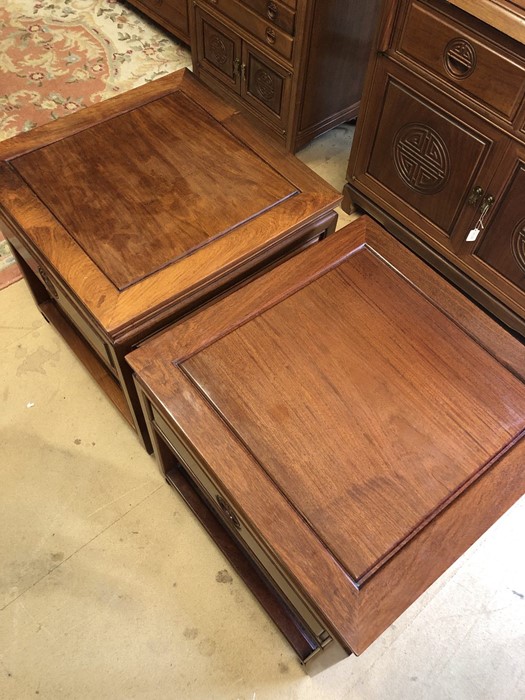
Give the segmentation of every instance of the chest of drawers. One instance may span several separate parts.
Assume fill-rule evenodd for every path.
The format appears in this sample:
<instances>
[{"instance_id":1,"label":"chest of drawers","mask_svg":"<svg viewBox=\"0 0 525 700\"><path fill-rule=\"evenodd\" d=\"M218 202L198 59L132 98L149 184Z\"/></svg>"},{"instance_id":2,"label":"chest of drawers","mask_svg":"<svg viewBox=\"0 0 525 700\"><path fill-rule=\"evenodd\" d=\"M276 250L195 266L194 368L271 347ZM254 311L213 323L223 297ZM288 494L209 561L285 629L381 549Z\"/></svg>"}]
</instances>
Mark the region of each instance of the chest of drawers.
<instances>
[{"instance_id":1,"label":"chest of drawers","mask_svg":"<svg viewBox=\"0 0 525 700\"><path fill-rule=\"evenodd\" d=\"M193 0L190 13L193 67L197 76L216 91L246 109L282 139L289 150L295 151L319 134L357 115L366 65L377 18L379 0L364 3L345 0Z\"/></svg>"},{"instance_id":2,"label":"chest of drawers","mask_svg":"<svg viewBox=\"0 0 525 700\"><path fill-rule=\"evenodd\" d=\"M362 218L146 343L127 357L136 377L156 455L168 481L177 488L284 633L311 674L353 653L360 654L525 491L525 358L521 344L370 219Z\"/></svg>"},{"instance_id":3,"label":"chest of drawers","mask_svg":"<svg viewBox=\"0 0 525 700\"><path fill-rule=\"evenodd\" d=\"M293 157L286 155L186 71L181 71L57 122L20 135L0 145L0 223L42 312L60 331L148 446L148 438L125 355L145 338L284 257L313 242L336 226L333 208L341 199L335 191Z\"/></svg>"},{"instance_id":4,"label":"chest of drawers","mask_svg":"<svg viewBox=\"0 0 525 700\"><path fill-rule=\"evenodd\" d=\"M357 128L349 164L345 207L353 200L513 329L525 336L525 2L507 0L450 3L439 0L401 0L384 4L381 30L371 59L362 116Z\"/></svg>"}]
</instances>

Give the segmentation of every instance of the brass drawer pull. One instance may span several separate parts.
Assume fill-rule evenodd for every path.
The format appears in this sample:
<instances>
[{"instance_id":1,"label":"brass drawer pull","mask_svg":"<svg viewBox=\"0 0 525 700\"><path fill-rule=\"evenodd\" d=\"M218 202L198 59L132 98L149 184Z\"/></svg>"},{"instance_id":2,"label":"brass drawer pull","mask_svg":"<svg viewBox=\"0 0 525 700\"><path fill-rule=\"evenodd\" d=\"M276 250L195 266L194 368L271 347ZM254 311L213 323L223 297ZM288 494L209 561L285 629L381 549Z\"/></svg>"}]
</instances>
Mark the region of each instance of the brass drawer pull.
<instances>
[{"instance_id":1,"label":"brass drawer pull","mask_svg":"<svg viewBox=\"0 0 525 700\"><path fill-rule=\"evenodd\" d=\"M273 2L268 2L267 9L267 16L270 20L274 21L277 19L278 15L279 14L277 5Z\"/></svg>"},{"instance_id":2,"label":"brass drawer pull","mask_svg":"<svg viewBox=\"0 0 525 700\"><path fill-rule=\"evenodd\" d=\"M266 38L268 43L272 45L275 44L276 39L276 35L274 30L270 27L269 26L266 30Z\"/></svg>"},{"instance_id":3,"label":"brass drawer pull","mask_svg":"<svg viewBox=\"0 0 525 700\"><path fill-rule=\"evenodd\" d=\"M46 288L53 298L58 299L58 293L54 284L53 284L44 268L38 266L38 271L43 281Z\"/></svg>"},{"instance_id":4,"label":"brass drawer pull","mask_svg":"<svg viewBox=\"0 0 525 700\"><path fill-rule=\"evenodd\" d=\"M241 530L241 524L238 518L230 506L226 502L220 494L216 494L216 499L222 511L227 518L236 529Z\"/></svg>"}]
</instances>

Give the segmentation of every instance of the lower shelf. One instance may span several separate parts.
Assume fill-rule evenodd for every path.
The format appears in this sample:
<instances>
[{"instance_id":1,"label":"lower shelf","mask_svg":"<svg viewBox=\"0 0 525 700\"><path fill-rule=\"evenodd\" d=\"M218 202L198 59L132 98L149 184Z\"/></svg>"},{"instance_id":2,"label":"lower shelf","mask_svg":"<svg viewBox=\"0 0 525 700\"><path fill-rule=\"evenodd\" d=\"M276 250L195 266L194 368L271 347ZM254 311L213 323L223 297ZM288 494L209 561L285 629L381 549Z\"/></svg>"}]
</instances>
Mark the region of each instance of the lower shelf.
<instances>
[{"instance_id":1,"label":"lower shelf","mask_svg":"<svg viewBox=\"0 0 525 700\"><path fill-rule=\"evenodd\" d=\"M117 381L89 345L65 317L53 301L44 301L39 304L39 308L44 317L52 324L104 392L132 427L135 428L131 412L122 390Z\"/></svg>"}]
</instances>

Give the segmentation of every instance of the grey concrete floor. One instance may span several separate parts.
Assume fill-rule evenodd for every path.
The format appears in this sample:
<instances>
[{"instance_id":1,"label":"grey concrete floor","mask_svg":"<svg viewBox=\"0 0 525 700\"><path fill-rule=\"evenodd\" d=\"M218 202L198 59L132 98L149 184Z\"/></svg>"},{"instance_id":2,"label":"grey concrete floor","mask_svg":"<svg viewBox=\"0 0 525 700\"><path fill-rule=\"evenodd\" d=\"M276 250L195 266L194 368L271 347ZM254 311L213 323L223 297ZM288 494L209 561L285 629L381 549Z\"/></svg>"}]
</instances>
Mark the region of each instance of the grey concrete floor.
<instances>
[{"instance_id":1,"label":"grey concrete floor","mask_svg":"<svg viewBox=\"0 0 525 700\"><path fill-rule=\"evenodd\" d=\"M359 658L350 658L313 679L305 675L294 654L179 498L165 483L152 459L140 447L135 436L61 340L35 309L22 281L0 292L1 415L0 566L0 698L152 698L252 700L424 699L515 700L525 698L525 499L519 502ZM305 149L299 156L341 190L352 130L343 126Z\"/></svg>"}]
</instances>

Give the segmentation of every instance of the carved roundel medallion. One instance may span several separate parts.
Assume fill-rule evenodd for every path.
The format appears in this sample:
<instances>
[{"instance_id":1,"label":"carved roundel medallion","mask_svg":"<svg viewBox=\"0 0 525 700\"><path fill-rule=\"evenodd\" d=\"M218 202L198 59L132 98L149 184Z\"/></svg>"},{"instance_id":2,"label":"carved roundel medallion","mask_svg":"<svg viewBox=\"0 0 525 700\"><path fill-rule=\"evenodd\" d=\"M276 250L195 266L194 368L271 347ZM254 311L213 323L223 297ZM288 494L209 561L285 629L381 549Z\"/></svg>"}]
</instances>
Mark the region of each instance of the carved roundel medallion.
<instances>
[{"instance_id":1,"label":"carved roundel medallion","mask_svg":"<svg viewBox=\"0 0 525 700\"><path fill-rule=\"evenodd\" d=\"M518 224L511 237L511 247L513 255L518 265L525 274L525 219Z\"/></svg>"},{"instance_id":2,"label":"carved roundel medallion","mask_svg":"<svg viewBox=\"0 0 525 700\"><path fill-rule=\"evenodd\" d=\"M221 38L217 35L214 35L211 40L210 47L215 63L219 65L223 65L227 60L227 50L225 45Z\"/></svg>"},{"instance_id":3,"label":"carved roundel medallion","mask_svg":"<svg viewBox=\"0 0 525 700\"><path fill-rule=\"evenodd\" d=\"M265 101L270 101L274 97L275 93L274 79L268 72L261 69L256 71L254 80L255 84L255 89L258 95Z\"/></svg>"},{"instance_id":4,"label":"carved roundel medallion","mask_svg":"<svg viewBox=\"0 0 525 700\"><path fill-rule=\"evenodd\" d=\"M448 150L445 143L439 134L429 126L415 123L411 123L404 126L395 136L393 147L393 157L395 166L401 179L413 189L424 194L434 194L443 188L447 181L450 173L450 160Z\"/></svg>"},{"instance_id":5,"label":"carved roundel medallion","mask_svg":"<svg viewBox=\"0 0 525 700\"><path fill-rule=\"evenodd\" d=\"M447 45L444 52L444 64L447 71L451 76L457 79L462 79L471 75L476 66L476 53L472 44L467 40L463 38L454 38Z\"/></svg>"}]
</instances>

